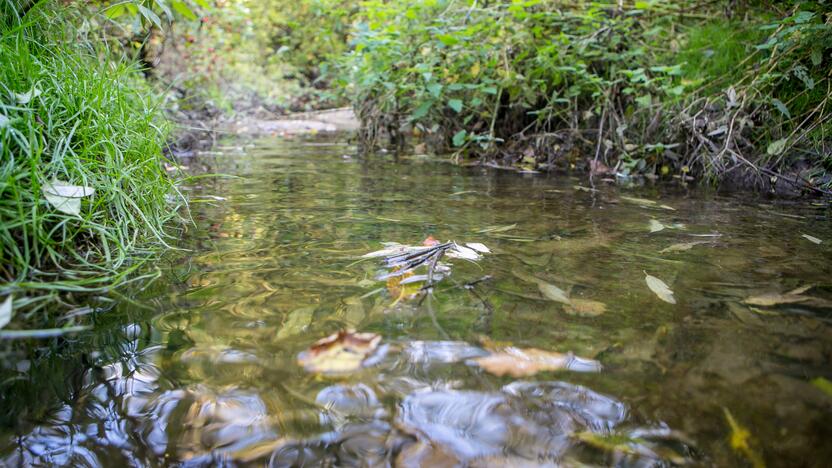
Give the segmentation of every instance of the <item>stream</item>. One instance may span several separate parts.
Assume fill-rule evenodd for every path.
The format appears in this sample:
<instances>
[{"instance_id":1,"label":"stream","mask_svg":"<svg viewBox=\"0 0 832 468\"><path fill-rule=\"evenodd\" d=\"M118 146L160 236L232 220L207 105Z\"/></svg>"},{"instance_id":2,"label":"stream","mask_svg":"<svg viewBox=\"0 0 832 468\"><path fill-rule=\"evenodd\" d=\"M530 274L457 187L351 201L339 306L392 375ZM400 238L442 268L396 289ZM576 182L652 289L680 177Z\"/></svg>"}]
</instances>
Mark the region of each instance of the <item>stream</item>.
<instances>
[{"instance_id":1,"label":"stream","mask_svg":"<svg viewBox=\"0 0 832 468\"><path fill-rule=\"evenodd\" d=\"M648 466L826 466L832 458L832 264L832 224L825 204L774 200L755 195L727 195L681 185L626 187L584 178L452 165L438 157L383 154L362 157L346 137L321 135L230 142L187 163L234 177L202 178L186 188L194 224L150 270L160 272L157 280L130 285L119 300L93 316L94 330L42 344L35 356L3 362L6 412L0 439L0 464L7 466ZM394 242L418 247L428 238L487 246L477 260L445 259L445 277L426 294L378 276L385 271L380 258L361 258ZM359 368L335 373L310 372L297 357L317 341L347 328L382 338ZM483 358L508 349L565 355L565 364L531 373L512 360L501 370L483 364ZM658 278L672 294L664 301L645 278Z\"/></svg>"}]
</instances>

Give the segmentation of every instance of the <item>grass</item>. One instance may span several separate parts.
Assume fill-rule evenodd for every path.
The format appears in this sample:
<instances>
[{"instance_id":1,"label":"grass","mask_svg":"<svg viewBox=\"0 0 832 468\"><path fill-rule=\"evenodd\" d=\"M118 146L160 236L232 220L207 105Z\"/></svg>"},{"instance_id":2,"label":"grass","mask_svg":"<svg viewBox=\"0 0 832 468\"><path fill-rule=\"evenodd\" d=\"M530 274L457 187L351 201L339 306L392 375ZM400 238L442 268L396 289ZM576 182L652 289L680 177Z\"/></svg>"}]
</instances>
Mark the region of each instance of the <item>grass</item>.
<instances>
[{"instance_id":1,"label":"grass","mask_svg":"<svg viewBox=\"0 0 832 468\"><path fill-rule=\"evenodd\" d=\"M76 28L81 14L76 7L64 7L41 1L21 16L8 0L0 9L4 23L0 38L0 233L0 297L14 294L16 315L12 328L49 319L55 301L67 292L103 291L125 281L151 249L167 244L166 223L178 216L178 204L182 202L174 181L164 172L162 150L169 130L154 95L135 66L118 60L87 32ZM83 199L80 215L66 214L52 207L42 194L42 186L55 179L96 189L94 195Z\"/></svg>"}]
</instances>

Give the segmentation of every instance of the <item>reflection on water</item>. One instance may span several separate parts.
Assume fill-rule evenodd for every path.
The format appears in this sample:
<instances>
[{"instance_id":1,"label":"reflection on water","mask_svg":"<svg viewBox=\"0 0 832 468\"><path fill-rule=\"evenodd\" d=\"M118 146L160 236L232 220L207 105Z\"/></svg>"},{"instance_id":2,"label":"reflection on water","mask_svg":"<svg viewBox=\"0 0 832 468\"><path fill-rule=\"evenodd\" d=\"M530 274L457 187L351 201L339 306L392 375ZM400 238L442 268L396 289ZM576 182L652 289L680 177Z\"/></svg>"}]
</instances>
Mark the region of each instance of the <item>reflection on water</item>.
<instances>
[{"instance_id":1,"label":"reflection on water","mask_svg":"<svg viewBox=\"0 0 832 468\"><path fill-rule=\"evenodd\" d=\"M203 179L193 188L195 228L181 243L190 253L173 255L163 266L164 278L133 294L135 300L97 317L95 332L49 343L29 357L5 356L2 372L3 433L0 452L4 465L153 466L170 464L263 466L422 466L737 465L749 462L749 454L731 447L728 413L749 432L748 449L778 466L823 466L832 456L832 399L822 384L832 378L832 286L829 282L832 233L824 207L669 191L576 187L578 180L456 167L421 158L361 157L339 139L271 141L202 160L214 170L243 178ZM459 261L429 300L399 300L377 277L380 265L355 259L389 241L417 244L428 236L485 244L494 252L475 264ZM314 342L345 327L382 335L385 351L374 364L352 373L326 377L305 373L295 358ZM546 371L523 379L494 376L472 362L506 346L576 355L601 361L601 372ZM667 283L677 304L662 302L645 283L645 272ZM801 235L823 239L819 246Z\"/></svg>"}]
</instances>

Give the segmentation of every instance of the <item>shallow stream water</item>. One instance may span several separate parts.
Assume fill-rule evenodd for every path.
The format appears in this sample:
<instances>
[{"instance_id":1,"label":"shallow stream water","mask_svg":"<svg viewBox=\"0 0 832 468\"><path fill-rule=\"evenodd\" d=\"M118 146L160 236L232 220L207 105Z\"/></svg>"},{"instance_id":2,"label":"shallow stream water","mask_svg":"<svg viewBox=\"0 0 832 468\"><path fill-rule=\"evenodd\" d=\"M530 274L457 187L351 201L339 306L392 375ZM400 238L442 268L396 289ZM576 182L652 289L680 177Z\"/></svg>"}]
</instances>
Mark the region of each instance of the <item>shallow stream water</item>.
<instances>
[{"instance_id":1,"label":"shallow stream water","mask_svg":"<svg viewBox=\"0 0 832 468\"><path fill-rule=\"evenodd\" d=\"M0 464L94 466L599 466L662 466L685 464L708 466L828 466L832 457L832 281L832 226L825 206L718 194L679 187L621 188L597 180L593 189L585 179L456 166L428 157L359 156L342 136L267 140L203 155L191 164L234 176L202 180L188 189L194 223L169 255L157 264L161 277L131 290L108 311L95 316L96 330L45 345L40 358L4 363L7 419L0 440ZM361 260L361 255L384 248L384 242L420 245L427 238L484 244L492 251L477 261L443 260L452 270L428 295L400 295L396 285L376 279L383 270L378 258ZM328 376L306 371L297 356L316 341L344 328L379 334L382 341L360 369ZM478 360L503 349L533 349L566 354L567 368L514 377L477 365ZM674 304L661 300L644 279L648 273L672 289ZM596 361L601 367L574 365L573 356Z\"/></svg>"}]
</instances>

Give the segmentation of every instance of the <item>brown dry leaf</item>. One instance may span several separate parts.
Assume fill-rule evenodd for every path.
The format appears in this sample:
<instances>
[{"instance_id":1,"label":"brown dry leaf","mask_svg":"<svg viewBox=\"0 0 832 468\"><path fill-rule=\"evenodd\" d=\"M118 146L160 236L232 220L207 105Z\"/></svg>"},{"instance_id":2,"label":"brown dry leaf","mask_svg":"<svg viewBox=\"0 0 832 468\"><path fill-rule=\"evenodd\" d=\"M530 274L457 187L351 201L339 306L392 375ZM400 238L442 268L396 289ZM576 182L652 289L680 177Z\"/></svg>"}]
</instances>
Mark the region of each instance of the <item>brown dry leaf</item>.
<instances>
[{"instance_id":1,"label":"brown dry leaf","mask_svg":"<svg viewBox=\"0 0 832 468\"><path fill-rule=\"evenodd\" d=\"M586 371L598 371L602 367L598 361L576 357L570 353L564 354L532 348L522 349L514 347L507 347L488 356L472 359L471 361L488 372L498 376L508 375L517 378L530 376L543 371L569 370Z\"/></svg>"},{"instance_id":2,"label":"brown dry leaf","mask_svg":"<svg viewBox=\"0 0 832 468\"><path fill-rule=\"evenodd\" d=\"M309 349L298 354L298 363L310 372L323 373L342 373L354 371L364 366L365 359L373 353L381 342L381 336L373 333L357 333L353 330L344 330L324 338L311 345Z\"/></svg>"},{"instance_id":3,"label":"brown dry leaf","mask_svg":"<svg viewBox=\"0 0 832 468\"><path fill-rule=\"evenodd\" d=\"M572 298L569 304L564 306L564 310L567 314L585 317L593 317L601 315L606 312L606 304L601 302L587 299Z\"/></svg>"}]
</instances>

